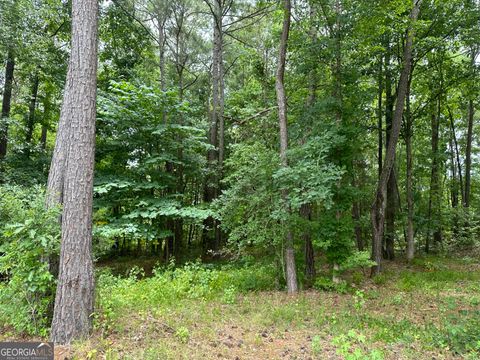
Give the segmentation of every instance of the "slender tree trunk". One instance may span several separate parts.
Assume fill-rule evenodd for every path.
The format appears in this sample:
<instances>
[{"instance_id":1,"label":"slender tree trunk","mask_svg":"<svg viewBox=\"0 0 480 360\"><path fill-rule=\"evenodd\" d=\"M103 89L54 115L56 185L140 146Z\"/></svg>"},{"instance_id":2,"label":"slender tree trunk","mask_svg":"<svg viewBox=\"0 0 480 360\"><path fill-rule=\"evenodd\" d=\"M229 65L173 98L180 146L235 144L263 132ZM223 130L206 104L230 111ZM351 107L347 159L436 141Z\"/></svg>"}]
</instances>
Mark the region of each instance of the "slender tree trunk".
<instances>
[{"instance_id":1,"label":"slender tree trunk","mask_svg":"<svg viewBox=\"0 0 480 360\"><path fill-rule=\"evenodd\" d=\"M457 168L455 158L455 153L453 141L453 135L450 130L449 144L450 160L450 171L451 175L450 188L450 194L451 204L453 212L452 217L452 228L453 238L457 240L459 232L458 221L458 216L459 194L459 186Z\"/></svg>"},{"instance_id":2,"label":"slender tree trunk","mask_svg":"<svg viewBox=\"0 0 480 360\"><path fill-rule=\"evenodd\" d=\"M406 146L406 156L407 160L406 169L406 184L407 206L407 244L406 255L407 261L411 262L413 260L415 252L414 233L414 212L413 189L413 159L412 146L413 130L412 128L413 122L410 105L411 73L410 75L407 88L406 101L406 132L405 136Z\"/></svg>"},{"instance_id":3,"label":"slender tree trunk","mask_svg":"<svg viewBox=\"0 0 480 360\"><path fill-rule=\"evenodd\" d=\"M13 79L15 63L14 53L10 48L7 55L7 59L5 71L5 83L3 95L1 116L0 121L4 120L10 116L11 101L13 85ZM8 137L8 123L0 123L0 159L6 156L7 151Z\"/></svg>"},{"instance_id":4,"label":"slender tree trunk","mask_svg":"<svg viewBox=\"0 0 480 360\"><path fill-rule=\"evenodd\" d=\"M35 123L35 112L37 100L38 91L39 83L39 78L38 74L35 74L32 83L29 106L29 112L27 124L27 129L26 136L25 140L28 147L27 151L29 150L29 146L32 140Z\"/></svg>"},{"instance_id":5,"label":"slender tree trunk","mask_svg":"<svg viewBox=\"0 0 480 360\"><path fill-rule=\"evenodd\" d=\"M47 87L44 98L43 99L43 104L44 110L42 116L42 125L40 138L39 140L42 150L46 150L47 140L48 127L49 125L51 113L51 92L49 88Z\"/></svg>"},{"instance_id":6,"label":"slender tree trunk","mask_svg":"<svg viewBox=\"0 0 480 360\"><path fill-rule=\"evenodd\" d=\"M158 36L157 40L158 44L159 58L158 57L159 63L160 79L160 87L163 92L167 91L166 90L166 73L165 50L166 39L165 32L165 26L167 17L161 9L156 9L155 20L157 24ZM167 122L167 114L165 110L162 110L162 120L165 125Z\"/></svg>"},{"instance_id":7,"label":"slender tree trunk","mask_svg":"<svg viewBox=\"0 0 480 360\"><path fill-rule=\"evenodd\" d=\"M464 208L470 208L471 188L471 173L472 155L471 157L472 149L473 132L474 114L475 112L473 99L468 100L468 116L467 137L466 142L465 165L465 185ZM474 56L472 55L472 56L474 60Z\"/></svg>"},{"instance_id":8,"label":"slender tree trunk","mask_svg":"<svg viewBox=\"0 0 480 360\"><path fill-rule=\"evenodd\" d=\"M314 250L310 230L307 226L307 230L303 232L302 236L305 248L305 274L307 281L311 282L315 278L316 272L315 265ZM312 214L312 209L311 204L305 204L300 208L300 213L304 220L310 222Z\"/></svg>"},{"instance_id":9,"label":"slender tree trunk","mask_svg":"<svg viewBox=\"0 0 480 360\"><path fill-rule=\"evenodd\" d=\"M214 0L213 18L214 22L212 64L212 106L210 130L210 144L215 148L208 151L208 158L209 166L213 173L207 178L204 197L205 202L210 202L218 196L219 192L219 183L221 176L224 158L224 90L223 43L223 4L222 0ZM205 231L203 230L205 250L217 250L221 242L221 232L218 221L209 216L204 222ZM213 235L210 231L213 230Z\"/></svg>"},{"instance_id":10,"label":"slender tree trunk","mask_svg":"<svg viewBox=\"0 0 480 360\"><path fill-rule=\"evenodd\" d=\"M311 234L311 230L309 226L306 226L306 228L303 232L302 236L304 244L305 268L305 274L307 281L311 284L316 275L315 262L315 254ZM314 105L316 98L316 94L317 80L315 67L309 70L308 79L308 94L306 104L307 107L311 107ZM303 205L300 210L300 214L306 222L310 222L312 217L312 205L309 203ZM312 24L309 30L309 38L313 46L316 40L316 29ZM312 23L315 16L315 11L314 4L310 3L310 19ZM302 138L302 145L306 139Z\"/></svg>"},{"instance_id":11,"label":"slender tree trunk","mask_svg":"<svg viewBox=\"0 0 480 360\"><path fill-rule=\"evenodd\" d=\"M389 260L394 260L395 223L396 209L396 186L395 174L392 170L387 183L386 202L387 200L386 214L385 212L386 220L385 245L384 257ZM385 76L386 98L385 120L386 126L386 147L388 148L390 140L390 135L392 130L393 112L395 99L392 93L392 74L390 68L391 49L389 41L388 39L387 50L385 58ZM395 168L395 158L393 166Z\"/></svg>"},{"instance_id":12,"label":"slender tree trunk","mask_svg":"<svg viewBox=\"0 0 480 360\"><path fill-rule=\"evenodd\" d=\"M224 117L224 76L223 43L223 11L222 0L215 0L218 32L217 44L218 48L217 52L218 56L217 67L218 65L218 76L217 80L218 94L217 115L218 119L218 129L219 133L218 136L219 144L218 155L219 169L220 177L223 170L223 166L225 149L225 143L224 134L225 130Z\"/></svg>"},{"instance_id":13,"label":"slender tree trunk","mask_svg":"<svg viewBox=\"0 0 480 360\"><path fill-rule=\"evenodd\" d=\"M354 223L354 227L355 237L357 248L359 251L363 251L365 246L362 231L361 222L360 224L361 218L361 210L360 203L359 201L355 201L353 202L352 211L352 216Z\"/></svg>"},{"instance_id":14,"label":"slender tree trunk","mask_svg":"<svg viewBox=\"0 0 480 360\"><path fill-rule=\"evenodd\" d=\"M450 131L449 144L448 142L450 157L449 161L450 165L451 180L450 185L450 195L451 204L453 209L457 209L459 202L459 191L457 175L457 169L455 159L454 147L453 142L453 136Z\"/></svg>"},{"instance_id":15,"label":"slender tree trunk","mask_svg":"<svg viewBox=\"0 0 480 360\"><path fill-rule=\"evenodd\" d=\"M96 102L97 54L98 2L94 0L72 0L72 40L70 57L60 123L70 123L70 130L65 138L57 139L57 143L62 140L67 142L60 147L65 153L63 194L62 236L59 272L51 334L51 341L61 344L69 344L74 340L87 337L91 330L94 301L94 285L92 251L92 216Z\"/></svg>"},{"instance_id":16,"label":"slender tree trunk","mask_svg":"<svg viewBox=\"0 0 480 360\"><path fill-rule=\"evenodd\" d=\"M433 238L434 244L441 243L442 239L441 224L441 201L440 186L439 141L440 109L440 97L437 101L437 108L432 108L431 121L431 142L432 160L430 186L429 209L429 218L430 230L433 234ZM425 250L428 254L430 250L430 231L427 240Z\"/></svg>"},{"instance_id":17,"label":"slender tree trunk","mask_svg":"<svg viewBox=\"0 0 480 360\"><path fill-rule=\"evenodd\" d=\"M42 150L46 150L47 137L48 131L48 127L44 124L43 123L41 130L40 140L41 148Z\"/></svg>"},{"instance_id":18,"label":"slender tree trunk","mask_svg":"<svg viewBox=\"0 0 480 360\"><path fill-rule=\"evenodd\" d=\"M343 105L342 82L342 45L341 22L341 12L342 8L340 0L335 0L335 34L334 32L335 40L335 57L334 76L335 80L334 91L334 97L336 101L336 116L337 124L342 124L343 118Z\"/></svg>"},{"instance_id":19,"label":"slender tree trunk","mask_svg":"<svg viewBox=\"0 0 480 360\"><path fill-rule=\"evenodd\" d=\"M373 233L372 246L372 259L377 263L372 269L372 275L379 273L382 269L382 248L386 203L386 188L394 163L397 142L399 137L408 83L411 67L412 49L414 33L413 23L415 22L418 16L421 0L414 1L414 6L410 15L412 22L409 28L404 50L403 62L403 66L398 85L396 105L392 125L392 130L390 136L390 142L388 146L380 178L378 183L374 202L372 206L371 215Z\"/></svg>"},{"instance_id":20,"label":"slender tree trunk","mask_svg":"<svg viewBox=\"0 0 480 360\"><path fill-rule=\"evenodd\" d=\"M174 224L174 238L175 240L174 253L177 258L179 256L183 246L183 218L176 218ZM177 194L184 194L184 182L183 175L184 171L183 164L181 163L176 165L176 190ZM178 84L179 98L180 102L183 102L183 66L178 73ZM183 162L183 150L182 146L180 146L177 152L177 155L180 162ZM184 117L180 116L180 125L183 125L183 118ZM181 144L181 139L179 136L178 140L180 144Z\"/></svg>"},{"instance_id":21,"label":"slender tree trunk","mask_svg":"<svg viewBox=\"0 0 480 360\"><path fill-rule=\"evenodd\" d=\"M453 141L455 157L458 172L460 191L460 196L462 200L462 204L466 203L465 202L465 193L463 183L462 167L460 159L460 155L458 143L456 135L456 131L455 127L454 118L450 108L447 105L447 110L449 115L451 131Z\"/></svg>"},{"instance_id":22,"label":"slender tree trunk","mask_svg":"<svg viewBox=\"0 0 480 360\"><path fill-rule=\"evenodd\" d=\"M217 31L217 40L216 44L217 48L217 54L218 58L216 63L218 68L217 73L217 96L216 113L218 124L218 161L217 182L216 186L217 190L217 196L219 195L221 190L220 185L220 181L223 176L223 169L225 154L225 134L224 111L224 64L223 55L224 51L223 46L223 0L215 0L216 25ZM215 247L217 250L220 246L222 241L222 234L219 222L216 219L215 224Z\"/></svg>"},{"instance_id":23,"label":"slender tree trunk","mask_svg":"<svg viewBox=\"0 0 480 360\"><path fill-rule=\"evenodd\" d=\"M383 164L383 125L382 127L383 119L382 103L383 97L383 72L382 74L383 60L381 56L379 63L378 89L378 112L377 116L378 120L378 178L380 178L382 170Z\"/></svg>"},{"instance_id":24,"label":"slender tree trunk","mask_svg":"<svg viewBox=\"0 0 480 360\"><path fill-rule=\"evenodd\" d=\"M276 76L276 91L278 108L280 136L280 156L282 167L288 167L287 151L288 147L287 111L286 97L284 83L284 78L286 61L287 45L290 28L291 4L290 0L283 0L284 15L283 24L279 50L278 62ZM295 259L293 235L291 229L288 229L285 241L285 263L287 290L290 295L298 292L298 288ZM287 201L288 193L285 189L282 193L283 201Z\"/></svg>"}]
</instances>

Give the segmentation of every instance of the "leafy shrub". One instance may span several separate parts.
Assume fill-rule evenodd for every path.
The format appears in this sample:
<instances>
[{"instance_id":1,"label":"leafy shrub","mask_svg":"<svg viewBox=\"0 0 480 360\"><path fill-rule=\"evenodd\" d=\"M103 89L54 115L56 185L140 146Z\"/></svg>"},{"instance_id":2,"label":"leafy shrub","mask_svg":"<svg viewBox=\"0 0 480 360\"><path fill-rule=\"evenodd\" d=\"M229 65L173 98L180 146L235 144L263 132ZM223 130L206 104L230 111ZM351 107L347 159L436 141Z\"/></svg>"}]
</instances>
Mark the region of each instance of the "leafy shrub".
<instances>
[{"instance_id":1,"label":"leafy shrub","mask_svg":"<svg viewBox=\"0 0 480 360\"><path fill-rule=\"evenodd\" d=\"M60 228L58 222L58 208L46 211L44 203L45 195L44 191L41 187L25 188L9 186L2 186L0 190L0 196L3 200L0 204L0 271L7 278L0 288L0 324L12 326L18 331L31 334L46 335L49 323L45 315L54 293L55 284L53 276L49 272L46 259L53 254L58 254L60 235Z\"/></svg>"}]
</instances>

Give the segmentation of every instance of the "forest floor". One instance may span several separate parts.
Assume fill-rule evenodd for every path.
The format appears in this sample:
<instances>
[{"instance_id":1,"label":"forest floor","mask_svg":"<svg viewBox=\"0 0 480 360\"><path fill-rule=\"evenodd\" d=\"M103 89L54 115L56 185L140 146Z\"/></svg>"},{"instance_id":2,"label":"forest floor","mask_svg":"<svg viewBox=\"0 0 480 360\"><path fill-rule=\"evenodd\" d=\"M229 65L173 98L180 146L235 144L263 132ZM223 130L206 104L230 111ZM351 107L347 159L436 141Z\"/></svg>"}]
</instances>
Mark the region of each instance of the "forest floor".
<instances>
[{"instance_id":1,"label":"forest floor","mask_svg":"<svg viewBox=\"0 0 480 360\"><path fill-rule=\"evenodd\" d=\"M366 277L357 277L348 289L342 292L309 290L303 291L297 296L289 296L282 291L241 292L229 287L218 296L179 297L165 293L182 294L181 282L176 281L174 288L163 279L153 282L152 277L138 280L126 279L115 283L112 276L98 293L103 298L95 323L95 332L91 338L68 349L58 348L57 353L68 354L68 358L91 359L340 359L480 359L480 263L471 258L457 259L430 257L417 260L414 265L408 266L400 260L386 264L386 272L372 280Z\"/></svg>"}]
</instances>

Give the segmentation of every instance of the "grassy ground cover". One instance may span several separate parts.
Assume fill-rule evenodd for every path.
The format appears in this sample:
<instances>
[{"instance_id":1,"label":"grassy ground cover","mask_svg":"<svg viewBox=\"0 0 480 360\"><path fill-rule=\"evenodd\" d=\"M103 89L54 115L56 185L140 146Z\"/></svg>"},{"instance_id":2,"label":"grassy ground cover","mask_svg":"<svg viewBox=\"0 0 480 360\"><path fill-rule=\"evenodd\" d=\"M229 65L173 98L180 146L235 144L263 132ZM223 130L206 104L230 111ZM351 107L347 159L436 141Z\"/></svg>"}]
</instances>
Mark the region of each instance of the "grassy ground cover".
<instances>
[{"instance_id":1,"label":"grassy ground cover","mask_svg":"<svg viewBox=\"0 0 480 360\"><path fill-rule=\"evenodd\" d=\"M156 269L151 277L143 277L143 269L135 266L128 277L117 277L104 268L98 275L98 304L95 316L95 331L91 338L68 349L58 348L58 352L79 359L434 359L480 359L480 265L472 259L455 260L437 257L417 259L414 264L407 266L399 260L388 264L386 272L372 280L357 273L348 275L348 284L326 290L311 289L302 292L297 296L288 296L282 291L276 290L275 269L266 266L232 267L208 267L198 264L189 264L180 268ZM14 338L15 334L4 329L2 338ZM319 280L317 286L324 289L325 280Z\"/></svg>"}]
</instances>

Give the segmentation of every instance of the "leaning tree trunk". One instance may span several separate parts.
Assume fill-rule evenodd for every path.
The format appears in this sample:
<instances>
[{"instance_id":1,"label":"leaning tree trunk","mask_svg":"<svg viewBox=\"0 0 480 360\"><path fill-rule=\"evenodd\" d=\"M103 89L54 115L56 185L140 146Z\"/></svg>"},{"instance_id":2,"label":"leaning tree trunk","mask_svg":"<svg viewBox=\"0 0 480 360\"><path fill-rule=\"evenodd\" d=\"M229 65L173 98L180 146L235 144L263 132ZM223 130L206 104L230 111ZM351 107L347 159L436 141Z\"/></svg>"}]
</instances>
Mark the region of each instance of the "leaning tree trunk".
<instances>
[{"instance_id":1,"label":"leaning tree trunk","mask_svg":"<svg viewBox=\"0 0 480 360\"><path fill-rule=\"evenodd\" d=\"M13 78L15 63L14 55L12 50L10 49L7 55L7 59L5 71L5 81L0 121L9 117L10 115L11 102L13 83ZM7 153L8 135L8 123L4 124L0 123L0 159L4 157Z\"/></svg>"},{"instance_id":2,"label":"leaning tree trunk","mask_svg":"<svg viewBox=\"0 0 480 360\"><path fill-rule=\"evenodd\" d=\"M86 338L91 330L94 301L94 285L92 251L92 218L96 101L97 51L98 1L94 0L72 0L72 44L65 91L61 122L70 124L70 130L65 138L56 141L67 141L61 148L66 152L64 166L62 232L59 273L52 326L51 339L54 343L67 344L76 339Z\"/></svg>"},{"instance_id":3,"label":"leaning tree trunk","mask_svg":"<svg viewBox=\"0 0 480 360\"><path fill-rule=\"evenodd\" d=\"M372 268L372 275L379 273L382 269L382 246L384 225L386 204L386 191L387 183L390 177L394 163L396 147L400 133L401 124L405 102L409 76L410 76L413 40L414 34L413 24L416 20L418 16L421 0L416 0L414 4L410 17L412 22L409 27L404 50L403 62L403 66L398 85L396 105L392 123L392 130L390 136L390 141L386 153L381 175L378 183L374 202L371 211L371 217L373 234L372 245L372 259L377 263Z\"/></svg>"},{"instance_id":4,"label":"leaning tree trunk","mask_svg":"<svg viewBox=\"0 0 480 360\"><path fill-rule=\"evenodd\" d=\"M280 156L282 167L288 167L287 153L288 145L287 112L286 95L285 93L284 80L287 46L290 27L291 4L290 0L283 0L284 14L283 25L280 43L277 69L276 76L276 91L278 108L280 136ZM285 241L285 258L287 290L290 295L298 292L297 276L296 271L294 248L293 232L288 228ZM283 190L282 195L284 201L287 201L288 195L288 190ZM288 211L291 212L290 208Z\"/></svg>"}]
</instances>

